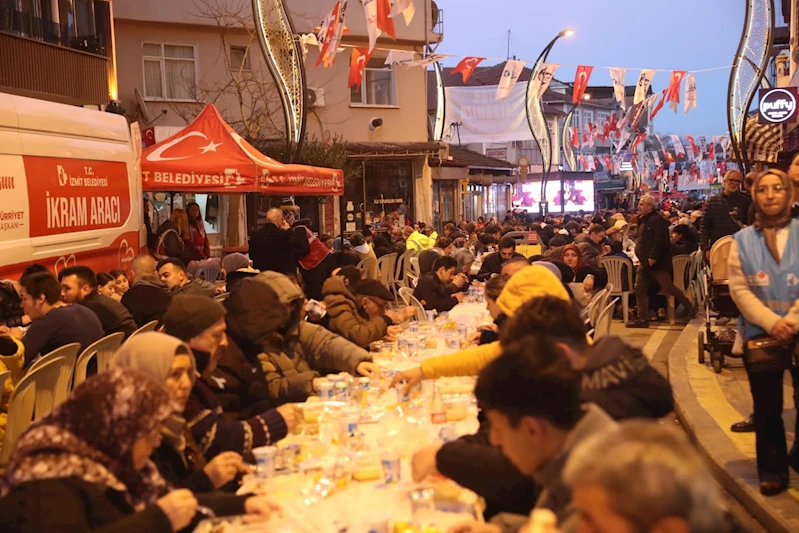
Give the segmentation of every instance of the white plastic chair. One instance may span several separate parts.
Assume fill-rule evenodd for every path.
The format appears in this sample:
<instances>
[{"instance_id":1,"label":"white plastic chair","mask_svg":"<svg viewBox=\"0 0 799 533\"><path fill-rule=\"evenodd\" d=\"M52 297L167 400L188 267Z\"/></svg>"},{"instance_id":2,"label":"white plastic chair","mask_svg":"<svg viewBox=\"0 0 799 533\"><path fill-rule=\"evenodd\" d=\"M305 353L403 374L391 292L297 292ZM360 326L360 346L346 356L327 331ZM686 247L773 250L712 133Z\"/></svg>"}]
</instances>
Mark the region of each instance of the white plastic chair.
<instances>
[{"instance_id":1,"label":"white plastic chair","mask_svg":"<svg viewBox=\"0 0 799 533\"><path fill-rule=\"evenodd\" d=\"M672 257L673 269L673 284L679 289L684 292L686 291L685 280L686 272L689 266L691 259L690 255L684 254ZM675 300L672 296L668 296L668 316L670 324L675 324Z\"/></svg>"},{"instance_id":2,"label":"white plastic chair","mask_svg":"<svg viewBox=\"0 0 799 533\"><path fill-rule=\"evenodd\" d=\"M65 401L71 390L74 371L80 347L80 343L72 343L61 347L43 356L32 365L27 373L33 372L46 363L53 360L61 360L61 364L57 380L53 388L53 393L52 404L47 412ZM37 394L37 409L39 409L39 399ZM40 417L39 410L35 416Z\"/></svg>"},{"instance_id":3,"label":"white plastic chair","mask_svg":"<svg viewBox=\"0 0 799 533\"><path fill-rule=\"evenodd\" d=\"M594 341L598 340L602 337L610 334L613 311L618 300L618 297L609 304L603 308L598 317L594 329L588 334L591 334Z\"/></svg>"},{"instance_id":4,"label":"white plastic chair","mask_svg":"<svg viewBox=\"0 0 799 533\"><path fill-rule=\"evenodd\" d=\"M595 327L598 316L606 304L606 301L609 296L607 289L602 289L593 296L590 303L583 312L583 316L587 323L591 324L591 327Z\"/></svg>"},{"instance_id":5,"label":"white plastic chair","mask_svg":"<svg viewBox=\"0 0 799 533\"><path fill-rule=\"evenodd\" d=\"M375 260L371 257L366 257L360 261L357 267L362 273L363 278L369 278L374 269L373 270L373 265Z\"/></svg>"},{"instance_id":6,"label":"white plastic chair","mask_svg":"<svg viewBox=\"0 0 799 533\"><path fill-rule=\"evenodd\" d=\"M629 319L629 296L634 291L633 268L633 263L631 259L627 258L611 256L601 257L598 261L598 266L605 268L607 272L609 285L612 285L612 291L608 291L610 296L620 296L622 301L623 309L623 319L626 324ZM623 279L622 274L625 264L627 267L627 285L629 290L623 292Z\"/></svg>"},{"instance_id":7,"label":"white plastic chair","mask_svg":"<svg viewBox=\"0 0 799 533\"><path fill-rule=\"evenodd\" d=\"M34 419L37 420L49 414L59 402L59 394L62 394L66 389L63 376L66 370L71 376L71 372L68 368L68 364L63 357L55 357L40 365L28 372L23 379L32 375L36 382L36 388L34 414ZM65 395L62 400L66 398Z\"/></svg>"},{"instance_id":8,"label":"white plastic chair","mask_svg":"<svg viewBox=\"0 0 799 533\"><path fill-rule=\"evenodd\" d=\"M34 414L36 395L36 374L28 372L18 383L9 398L7 421L5 433L0 451L0 464L7 464L16 441L25 429L32 423ZM45 363L40 369L49 367L51 363ZM59 363L55 361L56 367Z\"/></svg>"},{"instance_id":9,"label":"white plastic chair","mask_svg":"<svg viewBox=\"0 0 799 533\"><path fill-rule=\"evenodd\" d=\"M389 253L378 258L377 263L377 267L380 277L381 283L389 289L392 293L396 295L395 280L395 273L397 258L397 253Z\"/></svg>"},{"instance_id":10,"label":"white plastic chair","mask_svg":"<svg viewBox=\"0 0 799 533\"><path fill-rule=\"evenodd\" d=\"M417 279L418 280L421 276L420 268L419 263L419 258L414 256L415 257L411 257L410 261L411 267L411 272Z\"/></svg>"},{"instance_id":11,"label":"white plastic chair","mask_svg":"<svg viewBox=\"0 0 799 533\"><path fill-rule=\"evenodd\" d=\"M410 282L407 276L411 271L411 265L410 260L414 255L413 251L407 251L398 257L395 269L395 282L398 287L410 287Z\"/></svg>"},{"instance_id":12,"label":"white plastic chair","mask_svg":"<svg viewBox=\"0 0 799 533\"><path fill-rule=\"evenodd\" d=\"M129 336L127 340L128 340L140 333L152 331L155 331L158 325L158 321L155 320L145 324L135 331Z\"/></svg>"},{"instance_id":13,"label":"white plastic chair","mask_svg":"<svg viewBox=\"0 0 799 533\"><path fill-rule=\"evenodd\" d=\"M221 264L217 263L209 263L211 264L206 264L198 268L195 273L194 277L198 279L203 279L212 283L214 283L219 279L221 272Z\"/></svg>"},{"instance_id":14,"label":"white plastic chair","mask_svg":"<svg viewBox=\"0 0 799 533\"><path fill-rule=\"evenodd\" d=\"M96 358L98 373L107 370L114 352L120 347L124 338L124 334L120 332L106 336L86 348L79 356L76 363L72 387L77 387L86 380L87 369L88 365L92 358Z\"/></svg>"},{"instance_id":15,"label":"white plastic chair","mask_svg":"<svg viewBox=\"0 0 799 533\"><path fill-rule=\"evenodd\" d=\"M414 307L416 314L416 321L426 321L426 315L424 307L418 299L413 296L413 289L406 287L399 288L399 294L408 307Z\"/></svg>"}]
</instances>

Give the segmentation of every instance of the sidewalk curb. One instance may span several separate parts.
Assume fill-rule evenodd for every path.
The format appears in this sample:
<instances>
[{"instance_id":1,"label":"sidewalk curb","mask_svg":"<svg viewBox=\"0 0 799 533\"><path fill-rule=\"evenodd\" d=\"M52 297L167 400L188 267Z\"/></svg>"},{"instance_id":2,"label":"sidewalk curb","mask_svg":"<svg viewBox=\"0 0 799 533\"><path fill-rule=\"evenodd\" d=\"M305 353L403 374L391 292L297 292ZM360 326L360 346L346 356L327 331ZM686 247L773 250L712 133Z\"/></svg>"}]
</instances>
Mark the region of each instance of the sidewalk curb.
<instances>
[{"instance_id":1,"label":"sidewalk curb","mask_svg":"<svg viewBox=\"0 0 799 533\"><path fill-rule=\"evenodd\" d=\"M797 515L796 500L786 493L775 497L767 498L759 494L757 474L752 460L740 452L714 419L700 403L692 388L687 368L686 354L698 354L697 333L704 325L702 319L696 319L687 325L670 351L668 358L668 377L673 390L676 414L688 434L706 460L715 478L732 496L770 532L784 532L799 531L799 519Z\"/></svg>"}]
</instances>

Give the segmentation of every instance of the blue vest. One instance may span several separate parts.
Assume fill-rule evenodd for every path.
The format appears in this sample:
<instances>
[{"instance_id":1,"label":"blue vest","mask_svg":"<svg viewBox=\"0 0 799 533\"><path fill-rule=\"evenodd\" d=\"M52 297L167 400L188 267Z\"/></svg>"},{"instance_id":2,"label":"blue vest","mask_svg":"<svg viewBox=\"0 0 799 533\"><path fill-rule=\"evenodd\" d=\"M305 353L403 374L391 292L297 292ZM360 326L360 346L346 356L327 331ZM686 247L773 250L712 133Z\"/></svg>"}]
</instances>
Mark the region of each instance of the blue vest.
<instances>
[{"instance_id":1,"label":"blue vest","mask_svg":"<svg viewBox=\"0 0 799 533\"><path fill-rule=\"evenodd\" d=\"M751 291L766 305L779 316L785 316L799 297L799 220L793 219L790 224L789 236L779 264L773 258L768 249L762 232L757 231L752 227L748 227L736 233L734 237L738 247L742 269ZM755 337L770 334L747 320L742 316L744 327L744 338L748 340Z\"/></svg>"}]
</instances>

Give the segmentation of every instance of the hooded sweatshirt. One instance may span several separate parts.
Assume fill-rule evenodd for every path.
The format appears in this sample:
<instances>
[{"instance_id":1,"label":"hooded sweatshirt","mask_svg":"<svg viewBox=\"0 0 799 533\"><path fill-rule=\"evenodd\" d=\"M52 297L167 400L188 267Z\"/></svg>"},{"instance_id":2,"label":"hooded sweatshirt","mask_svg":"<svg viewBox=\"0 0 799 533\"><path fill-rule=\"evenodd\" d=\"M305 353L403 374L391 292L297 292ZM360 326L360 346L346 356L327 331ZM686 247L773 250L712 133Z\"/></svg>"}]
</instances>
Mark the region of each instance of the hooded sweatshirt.
<instances>
[{"instance_id":1,"label":"hooded sweatshirt","mask_svg":"<svg viewBox=\"0 0 799 533\"><path fill-rule=\"evenodd\" d=\"M226 302L230 332L246 357L251 361L258 361L265 375L272 399L278 404L303 401L313 394L313 379L320 376L320 371L345 371L355 375L357 366L362 362L371 360L368 352L320 326L302 320L304 295L287 276L269 271L241 281Z\"/></svg>"},{"instance_id":2,"label":"hooded sweatshirt","mask_svg":"<svg viewBox=\"0 0 799 533\"><path fill-rule=\"evenodd\" d=\"M386 335L388 326L391 325L391 319L384 315L371 319L365 316L356 296L350 291L343 277L336 276L328 279L323 285L324 302L327 312L329 329L361 347L366 349L371 342L381 339Z\"/></svg>"},{"instance_id":3,"label":"hooded sweatshirt","mask_svg":"<svg viewBox=\"0 0 799 533\"><path fill-rule=\"evenodd\" d=\"M509 280L497 300L497 304L506 316L512 317L515 313L525 302L536 297L545 296L554 296L569 302L569 295L560 280L548 269L539 265L531 265L520 270ZM500 355L501 349L498 341L457 352L449 355L428 358L420 363L425 378L430 379L446 376L476 376L484 366Z\"/></svg>"},{"instance_id":4,"label":"hooded sweatshirt","mask_svg":"<svg viewBox=\"0 0 799 533\"><path fill-rule=\"evenodd\" d=\"M168 285L155 276L144 276L135 280L128 291L123 296L121 302L133 316L138 328L154 320L161 324L165 312L172 300L172 294Z\"/></svg>"}]
</instances>

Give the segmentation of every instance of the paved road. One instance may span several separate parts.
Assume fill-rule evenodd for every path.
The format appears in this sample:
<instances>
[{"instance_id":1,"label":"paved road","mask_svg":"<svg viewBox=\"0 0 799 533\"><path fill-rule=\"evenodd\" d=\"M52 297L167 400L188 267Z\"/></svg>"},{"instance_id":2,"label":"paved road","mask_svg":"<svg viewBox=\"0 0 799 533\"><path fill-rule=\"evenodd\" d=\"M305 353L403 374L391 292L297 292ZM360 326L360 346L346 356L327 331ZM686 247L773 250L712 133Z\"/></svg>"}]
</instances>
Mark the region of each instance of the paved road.
<instances>
[{"instance_id":1,"label":"paved road","mask_svg":"<svg viewBox=\"0 0 799 533\"><path fill-rule=\"evenodd\" d=\"M630 330L626 329L623 323L614 320L611 327L611 334L624 338L629 344L642 349L655 368L665 376L668 376L668 358L671 351L684 329L684 325L677 325L671 326L666 323L657 323L652 327L642 330L638 329ZM732 368L720 375L719 379L736 380L732 387L724 387L729 390L730 401L735 403L736 407L742 413L746 413L751 407L751 399L748 394L748 385L745 381L745 374L739 360L732 360ZM725 505L743 530L753 533L767 533L767 529L762 526L723 486L719 485ZM681 424L675 415L672 419L675 424Z\"/></svg>"}]
</instances>

